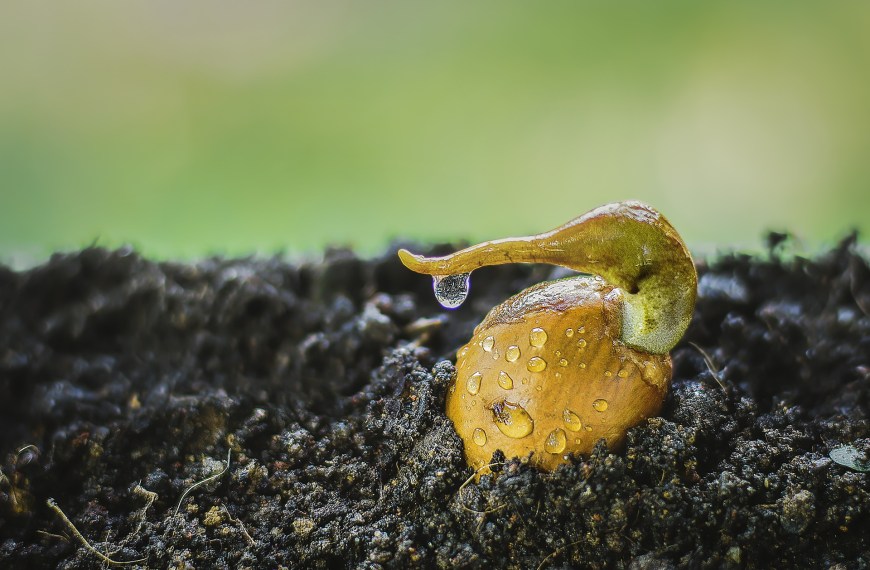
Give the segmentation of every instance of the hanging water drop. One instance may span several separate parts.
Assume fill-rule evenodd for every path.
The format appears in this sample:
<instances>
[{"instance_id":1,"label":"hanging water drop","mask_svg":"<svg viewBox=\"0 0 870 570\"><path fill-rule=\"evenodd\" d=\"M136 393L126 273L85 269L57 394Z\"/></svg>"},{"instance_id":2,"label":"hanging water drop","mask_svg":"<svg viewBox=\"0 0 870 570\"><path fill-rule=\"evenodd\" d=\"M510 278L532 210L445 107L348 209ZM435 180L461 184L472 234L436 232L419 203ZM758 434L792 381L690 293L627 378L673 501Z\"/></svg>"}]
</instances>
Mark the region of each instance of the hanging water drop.
<instances>
[{"instance_id":1,"label":"hanging water drop","mask_svg":"<svg viewBox=\"0 0 870 570\"><path fill-rule=\"evenodd\" d=\"M443 307L451 309L459 307L464 301L468 295L470 284L470 273L463 273L459 274L442 276L433 276L433 287L436 299Z\"/></svg>"}]
</instances>

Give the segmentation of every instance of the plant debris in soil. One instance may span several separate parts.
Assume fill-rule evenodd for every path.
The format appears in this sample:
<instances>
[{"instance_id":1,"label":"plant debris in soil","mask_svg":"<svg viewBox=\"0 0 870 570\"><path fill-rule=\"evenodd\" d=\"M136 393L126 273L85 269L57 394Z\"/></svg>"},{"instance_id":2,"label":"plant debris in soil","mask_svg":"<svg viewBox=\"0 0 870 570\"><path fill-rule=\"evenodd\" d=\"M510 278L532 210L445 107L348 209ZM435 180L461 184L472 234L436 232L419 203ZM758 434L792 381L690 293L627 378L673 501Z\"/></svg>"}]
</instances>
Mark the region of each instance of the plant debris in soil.
<instances>
[{"instance_id":1,"label":"plant debris in soil","mask_svg":"<svg viewBox=\"0 0 870 570\"><path fill-rule=\"evenodd\" d=\"M379 259L363 260L346 250L330 250L322 262L293 265L279 259L212 259L193 264L157 263L128 250L85 249L21 273L0 267L0 568L96 568L105 566L199 568L773 568L870 568L870 475L862 470L870 455L870 269L851 238L813 260L785 254L779 239L767 256L728 255L699 266L699 301L688 334L673 352L675 378L662 414L631 430L625 448L611 453L604 445L549 474L495 454L498 475L471 482L460 442L444 412L445 392L454 372L452 356L491 307L532 283L567 273L547 266L502 266L478 270L468 303L447 313L434 302L429 278L404 270L392 250Z\"/></svg>"}]
</instances>

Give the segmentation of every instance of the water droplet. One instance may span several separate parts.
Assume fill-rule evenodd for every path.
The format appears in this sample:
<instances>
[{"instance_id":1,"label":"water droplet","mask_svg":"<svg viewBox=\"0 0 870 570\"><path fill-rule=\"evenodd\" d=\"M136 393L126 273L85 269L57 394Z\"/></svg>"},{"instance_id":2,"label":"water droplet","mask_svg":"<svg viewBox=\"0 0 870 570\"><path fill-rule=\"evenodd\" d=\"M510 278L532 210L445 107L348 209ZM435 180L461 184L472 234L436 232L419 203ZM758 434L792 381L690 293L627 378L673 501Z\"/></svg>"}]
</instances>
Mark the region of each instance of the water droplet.
<instances>
[{"instance_id":1,"label":"water droplet","mask_svg":"<svg viewBox=\"0 0 870 570\"><path fill-rule=\"evenodd\" d=\"M546 361L539 357L536 356L529 359L527 366L528 370L532 372L540 372L544 370L547 365Z\"/></svg>"},{"instance_id":2,"label":"water droplet","mask_svg":"<svg viewBox=\"0 0 870 570\"><path fill-rule=\"evenodd\" d=\"M505 357L508 362L515 362L520 356L520 350L518 346L512 345L506 349Z\"/></svg>"},{"instance_id":3,"label":"water droplet","mask_svg":"<svg viewBox=\"0 0 870 570\"><path fill-rule=\"evenodd\" d=\"M608 378L612 377L612 372L608 370L607 369L604 373L604 376Z\"/></svg>"},{"instance_id":4,"label":"water droplet","mask_svg":"<svg viewBox=\"0 0 870 570\"><path fill-rule=\"evenodd\" d=\"M502 371L499 374L497 382L498 382L499 386L506 390L509 390L513 388L513 380L506 372Z\"/></svg>"},{"instance_id":5,"label":"water droplet","mask_svg":"<svg viewBox=\"0 0 870 570\"><path fill-rule=\"evenodd\" d=\"M484 430L480 428L476 428L473 433L472 440L476 445L480 446L484 446L487 442L487 438L486 434Z\"/></svg>"},{"instance_id":6,"label":"water droplet","mask_svg":"<svg viewBox=\"0 0 870 570\"><path fill-rule=\"evenodd\" d=\"M580 362L579 364L579 368L584 369L586 368L586 363L584 362Z\"/></svg>"},{"instance_id":7,"label":"water droplet","mask_svg":"<svg viewBox=\"0 0 870 570\"><path fill-rule=\"evenodd\" d=\"M517 439L522 438L532 433L534 426L534 421L525 409L521 405L505 401L494 403L492 407L493 415L493 420L499 430L506 436Z\"/></svg>"},{"instance_id":8,"label":"water droplet","mask_svg":"<svg viewBox=\"0 0 870 570\"><path fill-rule=\"evenodd\" d=\"M575 432L579 431L582 427L582 423L580 417L569 409L565 409L563 412L563 420L565 424L568 429Z\"/></svg>"},{"instance_id":9,"label":"water droplet","mask_svg":"<svg viewBox=\"0 0 870 570\"><path fill-rule=\"evenodd\" d=\"M467 354L469 350L469 346L465 344L457 353L457 359L461 359L465 357Z\"/></svg>"},{"instance_id":10,"label":"water droplet","mask_svg":"<svg viewBox=\"0 0 870 570\"><path fill-rule=\"evenodd\" d=\"M586 343L585 339L579 339L577 342L577 346L582 349L586 347L587 345L587 341Z\"/></svg>"},{"instance_id":11,"label":"water droplet","mask_svg":"<svg viewBox=\"0 0 870 570\"><path fill-rule=\"evenodd\" d=\"M528 385L529 381L528 378L524 377L523 377L521 381L522 384L524 385Z\"/></svg>"},{"instance_id":12,"label":"water droplet","mask_svg":"<svg viewBox=\"0 0 870 570\"><path fill-rule=\"evenodd\" d=\"M479 392L481 383L482 376L480 372L476 372L468 378L466 385L467 390L471 395L475 395Z\"/></svg>"},{"instance_id":13,"label":"water droplet","mask_svg":"<svg viewBox=\"0 0 870 570\"><path fill-rule=\"evenodd\" d=\"M570 328L567 328L565 332L566 336L570 338L571 337L574 335L574 329Z\"/></svg>"},{"instance_id":14,"label":"water droplet","mask_svg":"<svg viewBox=\"0 0 870 570\"><path fill-rule=\"evenodd\" d=\"M559 360L559 366L564 367L568 366L568 361L565 359L563 358Z\"/></svg>"},{"instance_id":15,"label":"water droplet","mask_svg":"<svg viewBox=\"0 0 870 570\"><path fill-rule=\"evenodd\" d=\"M531 346L539 348L543 346L546 342L548 338L546 331L542 328L536 327L530 331L529 339Z\"/></svg>"},{"instance_id":16,"label":"water droplet","mask_svg":"<svg viewBox=\"0 0 870 570\"><path fill-rule=\"evenodd\" d=\"M583 326L581 326L577 328L577 332L580 334L586 333L585 332L585 327Z\"/></svg>"},{"instance_id":17,"label":"water droplet","mask_svg":"<svg viewBox=\"0 0 870 570\"><path fill-rule=\"evenodd\" d=\"M482 342L481 346L485 352L490 352L492 349L494 345L494 337L492 336L487 336Z\"/></svg>"},{"instance_id":18,"label":"water droplet","mask_svg":"<svg viewBox=\"0 0 870 570\"><path fill-rule=\"evenodd\" d=\"M548 453L555 454L561 453L565 449L567 442L566 432L560 428L555 428L548 436L545 442L545 449Z\"/></svg>"},{"instance_id":19,"label":"water droplet","mask_svg":"<svg viewBox=\"0 0 870 570\"><path fill-rule=\"evenodd\" d=\"M498 360L500 356L500 352L497 348L493 348L492 352L491 352L493 361L494 360Z\"/></svg>"},{"instance_id":20,"label":"water droplet","mask_svg":"<svg viewBox=\"0 0 870 570\"><path fill-rule=\"evenodd\" d=\"M587 432L591 432L592 431L592 427L588 425L585 428L585 429Z\"/></svg>"},{"instance_id":21,"label":"water droplet","mask_svg":"<svg viewBox=\"0 0 870 570\"><path fill-rule=\"evenodd\" d=\"M436 299L443 307L452 309L461 305L468 295L470 284L470 273L461 273L461 274L442 276L433 276L433 287Z\"/></svg>"},{"instance_id":22,"label":"water droplet","mask_svg":"<svg viewBox=\"0 0 870 570\"><path fill-rule=\"evenodd\" d=\"M605 412L608 408L608 402L603 399L597 399L592 403L592 407L597 411L600 412Z\"/></svg>"},{"instance_id":23,"label":"water droplet","mask_svg":"<svg viewBox=\"0 0 870 570\"><path fill-rule=\"evenodd\" d=\"M629 373L626 369L622 369L618 371L617 376L621 378L625 378L628 377Z\"/></svg>"}]
</instances>

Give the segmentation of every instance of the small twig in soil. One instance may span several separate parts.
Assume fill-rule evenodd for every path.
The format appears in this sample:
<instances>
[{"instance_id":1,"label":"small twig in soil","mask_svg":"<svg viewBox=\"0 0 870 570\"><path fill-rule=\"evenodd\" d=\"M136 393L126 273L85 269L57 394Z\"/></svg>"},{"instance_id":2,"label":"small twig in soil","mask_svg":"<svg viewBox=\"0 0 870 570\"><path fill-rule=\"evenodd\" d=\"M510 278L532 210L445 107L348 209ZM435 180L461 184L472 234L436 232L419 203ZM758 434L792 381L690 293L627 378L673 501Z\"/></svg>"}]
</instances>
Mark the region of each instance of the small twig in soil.
<instances>
[{"instance_id":1,"label":"small twig in soil","mask_svg":"<svg viewBox=\"0 0 870 570\"><path fill-rule=\"evenodd\" d=\"M36 533L49 537L64 541L65 542L69 542L69 537L67 535L51 533L37 528Z\"/></svg>"},{"instance_id":2,"label":"small twig in soil","mask_svg":"<svg viewBox=\"0 0 870 570\"><path fill-rule=\"evenodd\" d=\"M461 496L462 490L477 476L479 472L485 469L506 464L504 462L495 462L480 467L467 479L462 483L456 493L457 496ZM507 506L507 502L498 506L484 511L480 511L467 507L459 502L459 507L468 512L480 515L483 515L498 511Z\"/></svg>"},{"instance_id":3,"label":"small twig in soil","mask_svg":"<svg viewBox=\"0 0 870 570\"><path fill-rule=\"evenodd\" d=\"M53 498L49 498L46 502L47 506L57 514L73 534L85 547L89 551L104 562L111 565L128 565L143 562L148 558L142 558L129 561L117 561L108 557L95 548L81 533L59 507Z\"/></svg>"},{"instance_id":4,"label":"small twig in soil","mask_svg":"<svg viewBox=\"0 0 870 570\"><path fill-rule=\"evenodd\" d=\"M568 548L575 545L580 544L583 540L579 540L570 543L558 548L544 558L539 564L536 568L536 570L541 570L549 559L559 555L562 552Z\"/></svg>"},{"instance_id":5,"label":"small twig in soil","mask_svg":"<svg viewBox=\"0 0 870 570\"><path fill-rule=\"evenodd\" d=\"M38 452L40 452L39 451L36 445L32 444L28 444L17 450L16 455L19 455L26 450L32 448Z\"/></svg>"},{"instance_id":6,"label":"small twig in soil","mask_svg":"<svg viewBox=\"0 0 870 570\"><path fill-rule=\"evenodd\" d=\"M196 488L220 477L228 471L230 464L232 449L229 449L227 458L226 465L222 471L195 483L186 489L180 498L175 509L173 516L177 514L184 499L188 494Z\"/></svg>"},{"instance_id":7,"label":"small twig in soil","mask_svg":"<svg viewBox=\"0 0 870 570\"><path fill-rule=\"evenodd\" d=\"M232 516L227 509L226 505L222 504L222 508L223 508L228 518L228 520L238 525L241 531L245 537L247 541L250 546L254 546L255 542L248 532L244 524L240 519L234 518Z\"/></svg>"},{"instance_id":8,"label":"small twig in soil","mask_svg":"<svg viewBox=\"0 0 870 570\"><path fill-rule=\"evenodd\" d=\"M133 489L133 493L138 496L142 497L146 499L146 504L140 510L136 511L135 518L139 520L136 529L133 531L132 536L138 534L145 520L145 515L147 511L156 499L158 497L157 493L148 490L137 484Z\"/></svg>"},{"instance_id":9,"label":"small twig in soil","mask_svg":"<svg viewBox=\"0 0 870 570\"><path fill-rule=\"evenodd\" d=\"M719 375L719 371L715 365L712 359L707 352L703 350L700 346L695 343L690 341L689 344L695 348L702 356L708 368L708 370L722 390L727 393L727 389Z\"/></svg>"}]
</instances>

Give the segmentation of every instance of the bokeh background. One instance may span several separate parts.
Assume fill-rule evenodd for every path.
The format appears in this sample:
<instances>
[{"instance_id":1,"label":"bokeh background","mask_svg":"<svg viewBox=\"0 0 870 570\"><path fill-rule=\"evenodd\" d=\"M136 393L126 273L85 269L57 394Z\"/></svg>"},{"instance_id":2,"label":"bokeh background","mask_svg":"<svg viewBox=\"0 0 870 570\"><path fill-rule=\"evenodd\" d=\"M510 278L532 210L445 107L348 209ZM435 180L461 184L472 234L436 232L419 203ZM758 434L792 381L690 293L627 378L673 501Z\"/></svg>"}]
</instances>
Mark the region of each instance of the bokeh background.
<instances>
[{"instance_id":1,"label":"bokeh background","mask_svg":"<svg viewBox=\"0 0 870 570\"><path fill-rule=\"evenodd\" d=\"M694 248L761 247L766 229L789 230L809 245L831 243L855 227L870 235L870 2L532 2L492 1L464 2L309 1L213 2L172 0L53 2L8 0L0 10L0 262L17 263L93 243L109 246L131 244L150 256L187 259L210 254L315 254L328 245L349 245L368 255L383 249L392 238L478 240L546 230L601 203L628 198L644 199L664 212Z\"/></svg>"}]
</instances>

